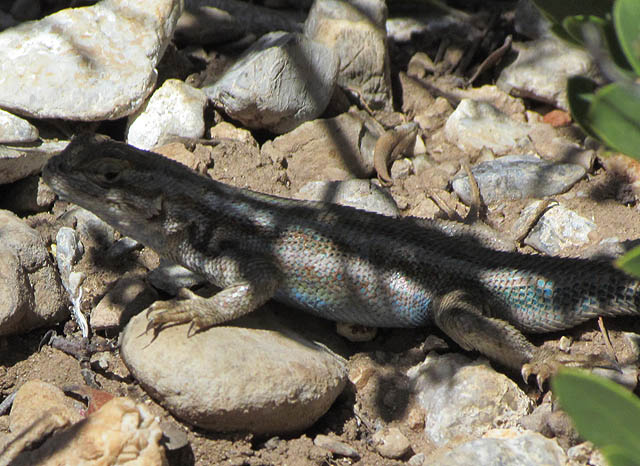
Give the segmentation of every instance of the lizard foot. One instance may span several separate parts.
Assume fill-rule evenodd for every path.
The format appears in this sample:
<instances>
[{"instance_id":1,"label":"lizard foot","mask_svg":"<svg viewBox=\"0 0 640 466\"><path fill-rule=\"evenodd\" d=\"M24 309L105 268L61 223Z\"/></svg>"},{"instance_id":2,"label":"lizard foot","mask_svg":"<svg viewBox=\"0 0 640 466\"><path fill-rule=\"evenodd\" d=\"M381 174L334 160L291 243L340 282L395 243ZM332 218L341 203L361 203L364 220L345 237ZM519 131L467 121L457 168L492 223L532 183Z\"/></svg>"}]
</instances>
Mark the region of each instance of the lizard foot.
<instances>
[{"instance_id":1,"label":"lizard foot","mask_svg":"<svg viewBox=\"0 0 640 466\"><path fill-rule=\"evenodd\" d=\"M579 367L589 369L600 367L621 370L618 366L607 359L597 355L584 355L568 354L547 349L538 348L538 350L528 362L522 365L521 374L525 382L528 382L529 377L535 374L537 385L540 391L543 391L544 386L550 378L556 374L563 367Z\"/></svg>"},{"instance_id":2,"label":"lizard foot","mask_svg":"<svg viewBox=\"0 0 640 466\"><path fill-rule=\"evenodd\" d=\"M199 321L200 315L194 302L205 299L186 288L181 288L178 293L178 297L170 300L160 301L156 301L147 308L146 313L148 322L145 333L153 329L156 334L164 328L170 326L191 323L188 333L191 334L194 327L200 328Z\"/></svg>"}]
</instances>

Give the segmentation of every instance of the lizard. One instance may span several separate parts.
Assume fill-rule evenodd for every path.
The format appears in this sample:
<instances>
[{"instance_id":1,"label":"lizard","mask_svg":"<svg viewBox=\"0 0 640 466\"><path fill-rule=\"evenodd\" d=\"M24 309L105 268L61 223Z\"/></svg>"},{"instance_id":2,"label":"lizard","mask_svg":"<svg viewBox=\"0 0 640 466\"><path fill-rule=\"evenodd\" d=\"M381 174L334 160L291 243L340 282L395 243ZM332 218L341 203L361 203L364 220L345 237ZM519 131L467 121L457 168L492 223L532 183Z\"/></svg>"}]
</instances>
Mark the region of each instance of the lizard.
<instances>
[{"instance_id":1,"label":"lizard","mask_svg":"<svg viewBox=\"0 0 640 466\"><path fill-rule=\"evenodd\" d=\"M435 325L465 350L474 350L511 369L520 370L525 379L534 374L540 387L565 361L566 357L533 344L524 335L565 330L597 316L636 315L640 312L640 282L605 261L557 257L494 250L486 245L470 226L451 221L408 217L396 218L329 203L282 198L232 186L214 180L160 155L99 136L87 135L75 137L63 152L50 158L43 170L44 181L62 198L86 208L120 231L156 251L160 255L201 275L221 290L207 299L185 289L174 299L154 302L147 310L148 330L161 331L165 326L190 323L190 330L201 331L249 313L271 299L334 321L377 327L415 327Z\"/></svg>"}]
</instances>

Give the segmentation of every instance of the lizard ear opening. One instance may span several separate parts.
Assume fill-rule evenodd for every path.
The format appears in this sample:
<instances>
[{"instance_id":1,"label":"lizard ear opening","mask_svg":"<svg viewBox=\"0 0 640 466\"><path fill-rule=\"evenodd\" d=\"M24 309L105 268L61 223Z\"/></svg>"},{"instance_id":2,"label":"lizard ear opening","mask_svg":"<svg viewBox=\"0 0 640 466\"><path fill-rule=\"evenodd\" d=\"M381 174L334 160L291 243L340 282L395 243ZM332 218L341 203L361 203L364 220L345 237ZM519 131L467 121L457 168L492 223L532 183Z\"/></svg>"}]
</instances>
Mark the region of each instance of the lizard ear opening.
<instances>
[{"instance_id":1,"label":"lizard ear opening","mask_svg":"<svg viewBox=\"0 0 640 466\"><path fill-rule=\"evenodd\" d=\"M112 184L118 181L121 177L122 173L131 167L130 163L126 160L111 158L107 157L91 161L86 168L92 173L94 179L101 184Z\"/></svg>"}]
</instances>

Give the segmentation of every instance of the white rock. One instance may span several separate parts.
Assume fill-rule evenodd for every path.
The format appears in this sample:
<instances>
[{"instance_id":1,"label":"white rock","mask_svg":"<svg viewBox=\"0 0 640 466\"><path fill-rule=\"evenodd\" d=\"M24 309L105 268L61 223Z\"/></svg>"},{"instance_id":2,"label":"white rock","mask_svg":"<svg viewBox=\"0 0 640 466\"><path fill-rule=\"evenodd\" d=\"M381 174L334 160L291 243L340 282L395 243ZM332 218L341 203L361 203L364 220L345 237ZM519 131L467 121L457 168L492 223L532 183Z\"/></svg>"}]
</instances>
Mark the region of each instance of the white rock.
<instances>
[{"instance_id":1,"label":"white rock","mask_svg":"<svg viewBox=\"0 0 640 466\"><path fill-rule=\"evenodd\" d=\"M169 79L158 89L137 113L129 118L129 126L127 132L127 143L139 148L147 150L164 144L175 138L200 139L204 134L204 117L203 113L207 102L207 98L204 92L176 79Z\"/></svg>"},{"instance_id":2,"label":"white rock","mask_svg":"<svg viewBox=\"0 0 640 466\"><path fill-rule=\"evenodd\" d=\"M529 130L527 125L514 120L486 102L463 99L448 119L445 125L445 135L448 140L467 153L477 151L485 147L490 149L497 154L502 154L514 150L524 150L532 148L527 137Z\"/></svg>"},{"instance_id":3,"label":"white rock","mask_svg":"<svg viewBox=\"0 0 640 466\"><path fill-rule=\"evenodd\" d=\"M27 121L1 109L0 112L0 143L31 142L37 140L39 135L37 128L36 128Z\"/></svg>"},{"instance_id":4,"label":"white rock","mask_svg":"<svg viewBox=\"0 0 640 466\"><path fill-rule=\"evenodd\" d=\"M497 373L486 364L472 362L461 354L451 354L440 356L432 353L427 356L424 362L410 369L408 375L414 384L418 402L425 411L425 432L436 445L442 446L451 440L465 436L477 436L497 426L516 425L518 419L532 409L532 402L526 395L513 381L502 374Z\"/></svg>"},{"instance_id":5,"label":"white rock","mask_svg":"<svg viewBox=\"0 0 640 466\"><path fill-rule=\"evenodd\" d=\"M20 114L41 118L60 118L88 121L116 119L130 114L140 107L155 85L157 74L155 67L164 52L182 9L182 2L178 0L104 0L92 6L63 10L37 21L24 23L0 33L0 106Z\"/></svg>"}]
</instances>

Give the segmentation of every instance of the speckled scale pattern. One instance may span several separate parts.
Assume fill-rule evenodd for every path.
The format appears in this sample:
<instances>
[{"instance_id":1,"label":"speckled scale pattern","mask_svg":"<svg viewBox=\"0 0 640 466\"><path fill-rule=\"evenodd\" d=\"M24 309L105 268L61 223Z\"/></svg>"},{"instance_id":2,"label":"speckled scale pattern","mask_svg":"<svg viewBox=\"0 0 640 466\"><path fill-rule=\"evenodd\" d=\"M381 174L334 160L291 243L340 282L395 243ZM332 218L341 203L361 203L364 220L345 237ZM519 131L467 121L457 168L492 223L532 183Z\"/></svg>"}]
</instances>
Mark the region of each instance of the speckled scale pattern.
<instances>
[{"instance_id":1,"label":"speckled scale pattern","mask_svg":"<svg viewBox=\"0 0 640 466\"><path fill-rule=\"evenodd\" d=\"M640 302L637 282L605 263L576 259L564 259L493 251L480 244L472 228L456 227L454 237L436 223L413 218L393 219L351 208L321 203L294 201L235 188L198 175L183 166L157 155L114 142L98 142L78 139L61 155L51 159L45 170L45 178L55 191L93 212L124 233L148 245L162 255L205 275L210 281L223 287L247 279L253 288L252 304L259 304L274 296L263 284L278 282L274 298L330 319L374 326L404 327L425 325L433 319L433 308L444 294L463 289L472 298L476 306L526 332L543 332L568 328L595 316L638 313Z\"/></svg>"}]
</instances>

